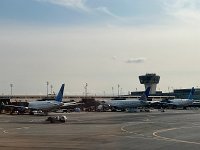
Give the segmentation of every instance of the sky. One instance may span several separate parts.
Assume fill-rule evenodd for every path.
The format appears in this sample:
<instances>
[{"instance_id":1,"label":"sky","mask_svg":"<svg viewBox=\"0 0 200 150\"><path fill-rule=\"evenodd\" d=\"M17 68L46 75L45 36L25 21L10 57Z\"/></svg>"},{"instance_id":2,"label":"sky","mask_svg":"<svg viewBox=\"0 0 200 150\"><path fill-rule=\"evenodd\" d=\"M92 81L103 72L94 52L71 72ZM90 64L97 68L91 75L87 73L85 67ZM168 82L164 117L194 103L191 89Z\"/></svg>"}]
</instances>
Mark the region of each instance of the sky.
<instances>
[{"instance_id":1,"label":"sky","mask_svg":"<svg viewBox=\"0 0 200 150\"><path fill-rule=\"evenodd\" d=\"M155 73L160 76L160 82L156 89L166 92L179 88L183 88L200 87L200 69L198 65L200 62L200 41L200 4L199 0L0 0L0 66L1 70L0 87L0 94L6 95L11 93L11 89L10 84L13 84L13 94L46 94L47 80L53 87L53 91L57 92L63 82L66 84L65 95L80 95L84 94L84 86L88 83L88 93L91 95L111 95L113 87L115 95L119 84L121 94L126 94L131 91L140 90L144 90L144 86L140 84L138 76L148 73Z\"/></svg>"}]
</instances>

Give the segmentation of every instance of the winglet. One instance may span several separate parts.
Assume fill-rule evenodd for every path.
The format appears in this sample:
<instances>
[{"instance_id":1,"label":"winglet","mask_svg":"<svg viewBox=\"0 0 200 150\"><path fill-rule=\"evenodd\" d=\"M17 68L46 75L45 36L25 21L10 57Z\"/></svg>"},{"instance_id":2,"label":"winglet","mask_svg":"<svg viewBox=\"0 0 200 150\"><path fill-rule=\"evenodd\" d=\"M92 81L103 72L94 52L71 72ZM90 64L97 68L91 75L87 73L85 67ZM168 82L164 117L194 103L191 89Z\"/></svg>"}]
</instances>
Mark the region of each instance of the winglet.
<instances>
[{"instance_id":1,"label":"winglet","mask_svg":"<svg viewBox=\"0 0 200 150\"><path fill-rule=\"evenodd\" d=\"M193 97L195 90L193 86L188 97L189 100L193 99Z\"/></svg>"},{"instance_id":2,"label":"winglet","mask_svg":"<svg viewBox=\"0 0 200 150\"><path fill-rule=\"evenodd\" d=\"M147 87L147 88L143 94L140 98L140 100L146 101L149 95L150 91L150 87Z\"/></svg>"},{"instance_id":3,"label":"winglet","mask_svg":"<svg viewBox=\"0 0 200 150\"><path fill-rule=\"evenodd\" d=\"M64 90L65 83L64 85L63 83L59 91L59 92L56 97L55 100L55 101L62 102L62 101Z\"/></svg>"}]
</instances>

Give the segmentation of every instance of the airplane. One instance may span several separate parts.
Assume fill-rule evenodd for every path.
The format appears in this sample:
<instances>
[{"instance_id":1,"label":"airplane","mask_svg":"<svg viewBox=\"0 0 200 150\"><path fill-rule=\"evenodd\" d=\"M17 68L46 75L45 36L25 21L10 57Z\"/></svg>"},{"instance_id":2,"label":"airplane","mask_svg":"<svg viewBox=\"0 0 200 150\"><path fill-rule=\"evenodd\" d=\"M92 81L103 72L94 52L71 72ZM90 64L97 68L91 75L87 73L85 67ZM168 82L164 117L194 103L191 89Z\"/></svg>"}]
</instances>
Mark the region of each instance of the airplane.
<instances>
[{"instance_id":1,"label":"airplane","mask_svg":"<svg viewBox=\"0 0 200 150\"><path fill-rule=\"evenodd\" d=\"M147 101L148 95L149 97L150 87L148 87L145 91L143 95L138 99L130 99L116 100L112 100L105 102L111 109L111 111L122 110L120 111L125 111L126 109L131 110L129 109L133 109L141 107L145 107L149 105L149 103Z\"/></svg>"},{"instance_id":2,"label":"airplane","mask_svg":"<svg viewBox=\"0 0 200 150\"><path fill-rule=\"evenodd\" d=\"M166 107L174 108L183 107L185 109L193 104L194 100L193 101L193 97L195 90L193 86L192 88L187 99L174 99L163 102L161 102L161 106L162 105Z\"/></svg>"},{"instance_id":3,"label":"airplane","mask_svg":"<svg viewBox=\"0 0 200 150\"><path fill-rule=\"evenodd\" d=\"M63 105L63 101L62 103L64 88L65 84L62 84L61 88L60 88L59 92L56 97L55 100L50 100L40 101L36 101L28 102L28 106L26 107L22 106L8 105L4 105L4 107L8 107L13 109L11 110L14 110L21 111L22 113L26 111L24 110L30 110L30 114L33 114L37 112L37 111L41 111L44 112L45 115L48 115L48 112L54 109L56 109L62 106ZM12 113L14 111L10 112Z\"/></svg>"}]
</instances>

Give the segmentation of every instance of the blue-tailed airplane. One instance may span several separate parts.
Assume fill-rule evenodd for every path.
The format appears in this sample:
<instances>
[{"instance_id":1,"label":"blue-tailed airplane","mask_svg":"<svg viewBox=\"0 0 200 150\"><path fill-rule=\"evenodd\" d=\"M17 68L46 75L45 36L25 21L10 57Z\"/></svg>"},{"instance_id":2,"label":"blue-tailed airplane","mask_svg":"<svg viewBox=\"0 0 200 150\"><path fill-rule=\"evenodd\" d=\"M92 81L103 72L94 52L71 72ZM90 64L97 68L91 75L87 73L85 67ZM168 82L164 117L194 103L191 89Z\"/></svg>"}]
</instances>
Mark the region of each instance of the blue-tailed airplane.
<instances>
[{"instance_id":1,"label":"blue-tailed airplane","mask_svg":"<svg viewBox=\"0 0 200 150\"><path fill-rule=\"evenodd\" d=\"M182 108L186 109L186 107L188 107L192 105L194 101L193 98L193 97L195 90L193 86L192 88L187 99L176 99L168 100L168 101L163 103L163 105L174 108L182 107Z\"/></svg>"},{"instance_id":2,"label":"blue-tailed airplane","mask_svg":"<svg viewBox=\"0 0 200 150\"><path fill-rule=\"evenodd\" d=\"M141 107L145 107L149 105L149 103L147 101L148 95L149 97L150 87L148 87L145 91L143 95L138 99L132 99L116 100L112 100L105 102L110 107L112 111L120 110L133 109Z\"/></svg>"},{"instance_id":3,"label":"blue-tailed airplane","mask_svg":"<svg viewBox=\"0 0 200 150\"><path fill-rule=\"evenodd\" d=\"M46 114L50 111L54 109L56 109L62 106L63 104L62 100L63 98L64 88L65 84L62 84L61 88L60 88L59 92L56 97L55 100L51 101L53 100L37 101L33 101L28 103L28 109L32 110L30 111L35 110L40 110L46 113Z\"/></svg>"},{"instance_id":4,"label":"blue-tailed airplane","mask_svg":"<svg viewBox=\"0 0 200 150\"><path fill-rule=\"evenodd\" d=\"M49 111L54 110L52 109L56 109L62 106L63 104L62 100L63 98L64 88L65 84L62 84L61 88L60 88L59 92L56 97L55 100L50 100L40 101L36 101L28 102L28 107L21 106L9 105L4 105L5 107L9 107L13 109L11 110L21 110L22 112L26 110L30 110L30 114L34 114L34 110L39 111L45 112L43 113L46 115L47 115Z\"/></svg>"}]
</instances>

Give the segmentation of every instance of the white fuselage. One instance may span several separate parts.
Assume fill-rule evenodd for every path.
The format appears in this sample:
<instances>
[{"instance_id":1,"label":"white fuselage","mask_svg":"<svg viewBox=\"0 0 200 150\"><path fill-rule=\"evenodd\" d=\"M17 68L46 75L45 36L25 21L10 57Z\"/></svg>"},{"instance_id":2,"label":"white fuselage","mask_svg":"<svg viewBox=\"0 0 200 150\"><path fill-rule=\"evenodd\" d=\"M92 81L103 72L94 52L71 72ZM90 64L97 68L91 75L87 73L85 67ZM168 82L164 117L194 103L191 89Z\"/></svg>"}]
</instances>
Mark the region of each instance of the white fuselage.
<instances>
[{"instance_id":1,"label":"white fuselage","mask_svg":"<svg viewBox=\"0 0 200 150\"><path fill-rule=\"evenodd\" d=\"M173 105L179 107L183 107L188 106L193 104L193 99L173 99L175 100L170 100L170 103L168 104Z\"/></svg>"},{"instance_id":2,"label":"white fuselage","mask_svg":"<svg viewBox=\"0 0 200 150\"><path fill-rule=\"evenodd\" d=\"M119 108L119 109L134 108L146 106L148 103L145 101L140 100L136 99L130 99L126 100L111 100L106 103L112 107Z\"/></svg>"},{"instance_id":3,"label":"white fuselage","mask_svg":"<svg viewBox=\"0 0 200 150\"><path fill-rule=\"evenodd\" d=\"M45 110L46 111L58 108L64 104L62 102L54 101L32 101L34 102L29 102L28 108L34 110Z\"/></svg>"}]
</instances>

